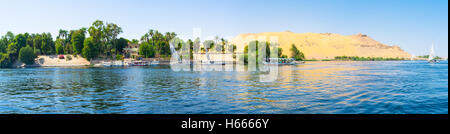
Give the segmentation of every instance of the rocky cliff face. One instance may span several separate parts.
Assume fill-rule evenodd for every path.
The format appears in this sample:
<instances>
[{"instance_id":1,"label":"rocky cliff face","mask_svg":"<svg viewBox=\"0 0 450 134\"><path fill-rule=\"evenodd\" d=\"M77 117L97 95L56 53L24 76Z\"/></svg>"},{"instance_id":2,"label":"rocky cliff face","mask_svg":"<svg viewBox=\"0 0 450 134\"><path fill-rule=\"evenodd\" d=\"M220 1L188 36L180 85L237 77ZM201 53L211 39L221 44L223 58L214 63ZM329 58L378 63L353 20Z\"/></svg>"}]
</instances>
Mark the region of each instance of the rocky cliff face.
<instances>
[{"instance_id":1,"label":"rocky cliff face","mask_svg":"<svg viewBox=\"0 0 450 134\"><path fill-rule=\"evenodd\" d=\"M404 51L398 46L391 46L383 44L373 39L366 35L360 34L353 35L347 36L337 34L327 33L304 33L282 32L265 32L267 33L247 34L241 34L229 41L237 46L238 52L242 52L244 48L250 41L259 40L264 40L268 41L273 40L278 40L279 47L283 49L283 54L286 55L291 56L290 48L292 44L295 44L305 55L307 59L332 59L336 56L349 56L372 57L397 58L409 58L412 56L410 54Z\"/></svg>"}]
</instances>

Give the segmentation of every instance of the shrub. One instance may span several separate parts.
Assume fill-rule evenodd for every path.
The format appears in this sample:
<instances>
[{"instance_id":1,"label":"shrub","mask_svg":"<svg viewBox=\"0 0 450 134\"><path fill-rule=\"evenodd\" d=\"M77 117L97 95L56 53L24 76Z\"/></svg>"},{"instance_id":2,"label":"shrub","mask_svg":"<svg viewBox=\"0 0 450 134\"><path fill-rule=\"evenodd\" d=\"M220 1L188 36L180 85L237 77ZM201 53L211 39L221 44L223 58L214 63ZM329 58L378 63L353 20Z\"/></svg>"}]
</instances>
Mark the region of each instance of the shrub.
<instances>
[{"instance_id":1,"label":"shrub","mask_svg":"<svg viewBox=\"0 0 450 134\"><path fill-rule=\"evenodd\" d=\"M10 67L12 65L12 61L10 57L9 58L9 54L5 53L0 53L0 67Z\"/></svg>"},{"instance_id":2,"label":"shrub","mask_svg":"<svg viewBox=\"0 0 450 134\"><path fill-rule=\"evenodd\" d=\"M116 55L116 60L122 60L123 59L123 55L119 54Z\"/></svg>"},{"instance_id":3,"label":"shrub","mask_svg":"<svg viewBox=\"0 0 450 134\"><path fill-rule=\"evenodd\" d=\"M293 45L292 43L292 46L290 50L291 50L292 54L292 58L293 58L298 61L301 60L299 61L305 60L305 57L303 53L299 50L297 48L294 43Z\"/></svg>"},{"instance_id":4,"label":"shrub","mask_svg":"<svg viewBox=\"0 0 450 134\"><path fill-rule=\"evenodd\" d=\"M72 60L72 58L69 54L67 57L66 55L66 61L68 61Z\"/></svg>"}]
</instances>

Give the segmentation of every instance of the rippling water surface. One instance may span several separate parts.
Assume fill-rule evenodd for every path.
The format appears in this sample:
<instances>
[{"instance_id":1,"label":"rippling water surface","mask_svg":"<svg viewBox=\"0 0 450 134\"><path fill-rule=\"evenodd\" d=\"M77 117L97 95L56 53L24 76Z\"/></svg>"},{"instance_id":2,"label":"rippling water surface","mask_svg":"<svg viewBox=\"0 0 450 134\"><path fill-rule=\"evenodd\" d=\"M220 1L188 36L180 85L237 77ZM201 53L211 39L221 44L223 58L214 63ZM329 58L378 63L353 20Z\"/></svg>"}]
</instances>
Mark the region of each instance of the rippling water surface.
<instances>
[{"instance_id":1,"label":"rippling water surface","mask_svg":"<svg viewBox=\"0 0 450 134\"><path fill-rule=\"evenodd\" d=\"M448 61L437 64L429 64L424 61L391 61L381 62L310 62L304 65L292 66L279 66L278 79L273 82L259 82L260 72L174 72L167 66L116 68L36 68L14 69L0 69L0 113L138 113L161 114L184 113L229 114L240 113L263 114L269 113L282 114L296 114L343 113L347 114L360 113L369 114L374 113L393 114L414 113L423 114L427 113L436 114L441 113L448 114Z\"/></svg>"}]
</instances>

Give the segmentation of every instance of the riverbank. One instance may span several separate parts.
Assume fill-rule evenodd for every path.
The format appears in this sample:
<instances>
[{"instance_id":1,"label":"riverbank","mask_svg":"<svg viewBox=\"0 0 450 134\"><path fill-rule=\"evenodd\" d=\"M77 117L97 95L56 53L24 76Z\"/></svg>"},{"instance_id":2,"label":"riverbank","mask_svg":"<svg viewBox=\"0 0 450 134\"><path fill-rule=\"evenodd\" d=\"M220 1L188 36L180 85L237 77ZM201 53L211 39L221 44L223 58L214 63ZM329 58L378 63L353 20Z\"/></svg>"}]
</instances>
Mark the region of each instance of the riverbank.
<instances>
[{"instance_id":1,"label":"riverbank","mask_svg":"<svg viewBox=\"0 0 450 134\"><path fill-rule=\"evenodd\" d=\"M116 60L102 60L98 59L90 61L84 58L79 55L64 55L64 58L60 57L57 56L59 55L39 55L35 60L35 64L31 65L26 65L21 62L17 62L12 66L17 67L74 67L87 66L100 67L104 66L102 62L116 62ZM162 65L169 65L170 63L170 59L168 58L145 58L140 61L152 62L153 61L160 61L159 64ZM334 59L320 60L309 59L304 61L305 62L313 62L311 63L320 62L339 62L346 61L351 62L360 61L364 61L366 60L338 60ZM123 62L130 63L134 61L136 61L132 59L124 59ZM389 61L387 60L379 60L381 61ZM368 60L366 61L371 61L372 60Z\"/></svg>"}]
</instances>

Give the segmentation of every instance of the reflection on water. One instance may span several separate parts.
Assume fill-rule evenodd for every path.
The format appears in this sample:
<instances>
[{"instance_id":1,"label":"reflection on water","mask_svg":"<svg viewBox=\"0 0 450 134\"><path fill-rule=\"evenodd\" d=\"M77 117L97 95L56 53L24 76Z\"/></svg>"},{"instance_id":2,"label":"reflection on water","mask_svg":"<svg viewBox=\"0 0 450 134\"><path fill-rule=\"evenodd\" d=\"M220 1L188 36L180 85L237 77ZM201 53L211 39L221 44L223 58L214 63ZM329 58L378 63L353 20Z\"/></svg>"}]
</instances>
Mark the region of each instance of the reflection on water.
<instances>
[{"instance_id":1,"label":"reflection on water","mask_svg":"<svg viewBox=\"0 0 450 134\"><path fill-rule=\"evenodd\" d=\"M394 114L401 113L448 113L448 63L430 64L420 61L390 61L386 62L311 62L303 65L291 66L279 66L278 81L270 82L260 82L259 77L264 73L254 72L174 72L167 66L116 68L37 68L15 69L0 69L0 113L163 113L222 113L286 113L290 114L307 113L386 113Z\"/></svg>"}]
</instances>

